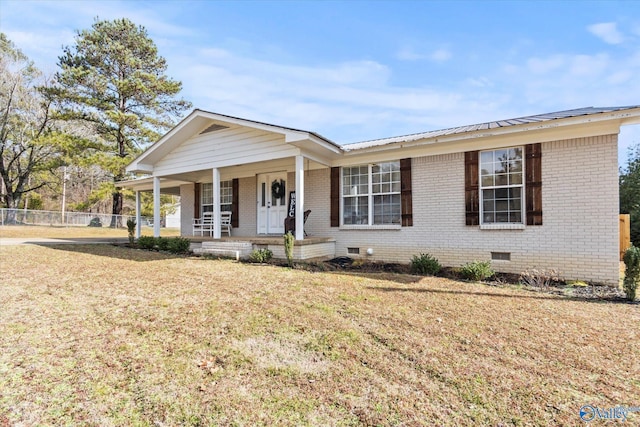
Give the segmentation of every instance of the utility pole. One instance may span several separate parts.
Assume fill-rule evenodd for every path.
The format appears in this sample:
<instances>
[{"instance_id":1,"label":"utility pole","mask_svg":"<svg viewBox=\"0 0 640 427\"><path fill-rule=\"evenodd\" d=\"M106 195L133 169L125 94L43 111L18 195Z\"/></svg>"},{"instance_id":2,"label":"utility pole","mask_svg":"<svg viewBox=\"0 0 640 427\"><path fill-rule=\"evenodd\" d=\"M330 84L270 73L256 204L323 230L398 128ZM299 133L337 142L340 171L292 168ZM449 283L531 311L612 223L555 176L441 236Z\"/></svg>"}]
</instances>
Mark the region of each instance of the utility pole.
<instances>
[{"instance_id":1,"label":"utility pole","mask_svg":"<svg viewBox=\"0 0 640 427\"><path fill-rule=\"evenodd\" d=\"M63 166L63 183L62 198L62 202L61 215L62 225L65 225L65 215L66 193L67 171L67 166Z\"/></svg>"},{"instance_id":2,"label":"utility pole","mask_svg":"<svg viewBox=\"0 0 640 427\"><path fill-rule=\"evenodd\" d=\"M25 197L24 198L24 215L26 219L26 216L28 211L29 193L26 193ZM29 175L27 184L28 188L31 188L31 175Z\"/></svg>"}]
</instances>

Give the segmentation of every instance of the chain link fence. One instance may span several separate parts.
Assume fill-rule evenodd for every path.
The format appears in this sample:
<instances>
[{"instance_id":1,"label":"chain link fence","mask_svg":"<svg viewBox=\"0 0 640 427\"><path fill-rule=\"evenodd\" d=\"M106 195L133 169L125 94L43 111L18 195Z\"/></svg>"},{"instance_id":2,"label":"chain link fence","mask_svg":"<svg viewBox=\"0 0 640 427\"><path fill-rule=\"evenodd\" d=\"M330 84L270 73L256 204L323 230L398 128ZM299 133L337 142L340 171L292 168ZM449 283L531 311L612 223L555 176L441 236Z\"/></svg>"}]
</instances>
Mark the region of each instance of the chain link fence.
<instances>
[{"instance_id":1,"label":"chain link fence","mask_svg":"<svg viewBox=\"0 0 640 427\"><path fill-rule=\"evenodd\" d=\"M131 219L135 220L135 216L92 213L80 212L66 212L63 214L59 211L50 211L0 208L0 225L36 225L59 226L78 226L107 227L126 228L127 220ZM153 226L153 219L149 217L141 217L141 222L142 226Z\"/></svg>"}]
</instances>

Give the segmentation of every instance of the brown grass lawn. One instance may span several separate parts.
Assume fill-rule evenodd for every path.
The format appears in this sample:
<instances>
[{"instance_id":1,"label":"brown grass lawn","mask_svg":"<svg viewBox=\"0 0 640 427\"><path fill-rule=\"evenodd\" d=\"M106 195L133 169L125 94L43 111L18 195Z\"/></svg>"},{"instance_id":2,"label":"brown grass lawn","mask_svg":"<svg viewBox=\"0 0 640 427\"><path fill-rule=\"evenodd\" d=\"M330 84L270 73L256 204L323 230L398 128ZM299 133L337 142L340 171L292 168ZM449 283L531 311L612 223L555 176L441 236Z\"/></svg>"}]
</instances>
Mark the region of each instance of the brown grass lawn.
<instances>
[{"instance_id":1,"label":"brown grass lawn","mask_svg":"<svg viewBox=\"0 0 640 427\"><path fill-rule=\"evenodd\" d=\"M33 226L0 226L0 238L29 238L33 237L40 238L100 238L104 237L127 238L128 233L126 228L92 227L77 227ZM179 229L176 228L161 228L161 236L179 236ZM153 235L153 229L149 227L142 227L142 235Z\"/></svg>"},{"instance_id":2,"label":"brown grass lawn","mask_svg":"<svg viewBox=\"0 0 640 427\"><path fill-rule=\"evenodd\" d=\"M9 425L352 425L580 425L579 408L586 403L605 408L619 405L640 407L640 309L638 305L580 300L504 287L404 275L319 273L227 261L177 257L106 245L64 247L16 246L0 248L0 426ZM639 425L640 414L630 414L629 425Z\"/></svg>"}]
</instances>

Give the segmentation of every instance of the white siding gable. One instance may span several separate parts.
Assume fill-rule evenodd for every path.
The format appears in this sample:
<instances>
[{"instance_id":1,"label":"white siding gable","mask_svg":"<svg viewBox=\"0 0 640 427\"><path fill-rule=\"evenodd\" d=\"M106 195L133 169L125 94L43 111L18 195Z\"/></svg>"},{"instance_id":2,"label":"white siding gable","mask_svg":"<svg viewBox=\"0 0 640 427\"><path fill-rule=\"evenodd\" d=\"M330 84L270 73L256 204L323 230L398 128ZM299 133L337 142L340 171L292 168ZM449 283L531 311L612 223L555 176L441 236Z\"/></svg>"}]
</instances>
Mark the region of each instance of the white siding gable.
<instances>
[{"instance_id":1,"label":"white siding gable","mask_svg":"<svg viewBox=\"0 0 640 427\"><path fill-rule=\"evenodd\" d=\"M230 128L193 136L175 148L155 164L154 175L166 175L236 165L295 156L301 152L298 148L286 143L284 135L245 127L234 127Z\"/></svg>"}]
</instances>

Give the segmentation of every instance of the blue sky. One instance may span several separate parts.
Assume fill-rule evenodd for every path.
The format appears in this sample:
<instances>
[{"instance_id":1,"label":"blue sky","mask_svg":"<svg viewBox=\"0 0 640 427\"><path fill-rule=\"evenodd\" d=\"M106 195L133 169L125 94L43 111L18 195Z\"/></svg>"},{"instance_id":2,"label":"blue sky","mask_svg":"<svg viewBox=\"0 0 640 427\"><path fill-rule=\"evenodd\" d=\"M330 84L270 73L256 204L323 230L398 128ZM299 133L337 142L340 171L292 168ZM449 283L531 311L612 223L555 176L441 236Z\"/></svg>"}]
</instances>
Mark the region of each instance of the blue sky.
<instances>
[{"instance_id":1,"label":"blue sky","mask_svg":"<svg viewBox=\"0 0 640 427\"><path fill-rule=\"evenodd\" d=\"M75 31L91 27L95 17L110 19L125 17L145 27L169 65L168 75L183 82L183 96L200 109L314 131L341 144L488 121L589 106L640 105L640 1L581 2L577 1L497 1L485 2L447 1L29 1L3 0L0 4L0 29L44 71L53 74L63 45L73 45ZM620 164L625 162L627 145L640 143L640 126L624 127L620 140Z\"/></svg>"}]
</instances>

